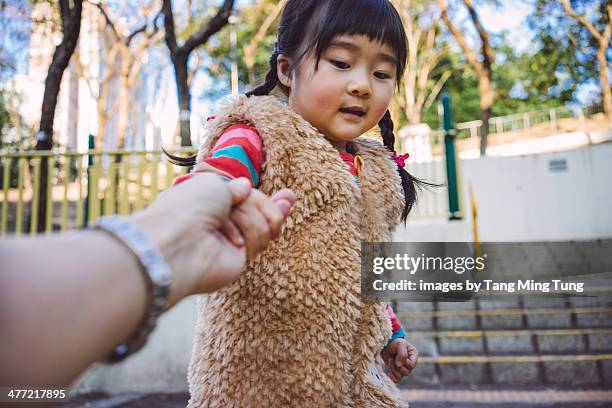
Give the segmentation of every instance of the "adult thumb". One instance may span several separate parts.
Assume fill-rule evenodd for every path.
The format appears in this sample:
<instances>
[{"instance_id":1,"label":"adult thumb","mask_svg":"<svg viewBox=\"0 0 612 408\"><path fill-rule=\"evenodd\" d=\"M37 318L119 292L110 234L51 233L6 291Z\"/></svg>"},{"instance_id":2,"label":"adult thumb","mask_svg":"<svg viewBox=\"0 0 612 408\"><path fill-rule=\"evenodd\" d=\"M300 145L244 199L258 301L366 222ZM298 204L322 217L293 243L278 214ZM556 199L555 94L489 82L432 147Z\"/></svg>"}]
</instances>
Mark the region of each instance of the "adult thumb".
<instances>
[{"instance_id":1,"label":"adult thumb","mask_svg":"<svg viewBox=\"0 0 612 408\"><path fill-rule=\"evenodd\" d=\"M242 203L249 195L251 190L251 183L247 178L241 177L242 178L235 179L229 182L227 186L230 192L231 198L231 202L232 206Z\"/></svg>"}]
</instances>

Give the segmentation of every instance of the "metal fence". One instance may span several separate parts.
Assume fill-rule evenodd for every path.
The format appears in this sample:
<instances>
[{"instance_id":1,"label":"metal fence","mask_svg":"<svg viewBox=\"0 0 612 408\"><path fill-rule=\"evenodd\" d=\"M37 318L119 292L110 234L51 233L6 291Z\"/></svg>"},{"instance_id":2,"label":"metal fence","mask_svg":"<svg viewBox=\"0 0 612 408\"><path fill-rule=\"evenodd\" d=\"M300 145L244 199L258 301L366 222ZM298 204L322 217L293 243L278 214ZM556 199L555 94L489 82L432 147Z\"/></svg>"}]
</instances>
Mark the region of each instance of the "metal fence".
<instances>
[{"instance_id":1,"label":"metal fence","mask_svg":"<svg viewBox=\"0 0 612 408\"><path fill-rule=\"evenodd\" d=\"M432 161L428 162L406 163L406 170L411 174L427 182L440 185L439 187L426 187L418 191L416 204L411 211L408 220L436 219L447 219L449 216L449 210L447 181L445 161L440 157L435 157Z\"/></svg>"},{"instance_id":2,"label":"metal fence","mask_svg":"<svg viewBox=\"0 0 612 408\"><path fill-rule=\"evenodd\" d=\"M562 119L575 117L582 118L587 117L598 112L582 109L572 110L566 107L558 107L549 109L496 117L489 118L489 135L509 133L529 129L542 124L547 124L550 129L554 130L558 129L558 120ZM482 124L482 120L475 120L456 124L458 139L480 138L481 134ZM440 143L444 135L442 130L434 130L431 136L435 143Z\"/></svg>"},{"instance_id":3,"label":"metal fence","mask_svg":"<svg viewBox=\"0 0 612 408\"><path fill-rule=\"evenodd\" d=\"M30 233L34 234L38 229L38 219L40 203L46 202L46 224L43 229L47 232L81 227L103 215L116 214L126 215L134 211L142 209L157 196L159 192L170 186L176 177L186 172L187 168L174 166L163 158L161 151L121 151L99 152L91 151L86 153L28 152L0 155L0 235ZM40 191L42 167L46 161L47 175L46 200L40 200ZM173 153L184 155L195 153L192 148Z\"/></svg>"},{"instance_id":4,"label":"metal fence","mask_svg":"<svg viewBox=\"0 0 612 408\"><path fill-rule=\"evenodd\" d=\"M87 153L27 152L11 154L0 154L0 235L15 234L36 234L38 230L38 218L41 202L46 202L46 220L44 232L61 231L85 226L103 215L117 214L126 215L142 209L156 198L159 193L171 185L176 177L187 172L187 168L175 166L164 159L161 151L123 151L101 152L91 151ZM411 213L410 219L446 218L448 214L447 192L446 187L426 189L419 194L419 201ZM426 180L437 183L445 183L444 161L436 160L429 163L408 163L408 170ZM44 158L48 173L46 194L47 200L41 200L39 195ZM194 149L186 149L172 154L185 155L195 153Z\"/></svg>"}]
</instances>

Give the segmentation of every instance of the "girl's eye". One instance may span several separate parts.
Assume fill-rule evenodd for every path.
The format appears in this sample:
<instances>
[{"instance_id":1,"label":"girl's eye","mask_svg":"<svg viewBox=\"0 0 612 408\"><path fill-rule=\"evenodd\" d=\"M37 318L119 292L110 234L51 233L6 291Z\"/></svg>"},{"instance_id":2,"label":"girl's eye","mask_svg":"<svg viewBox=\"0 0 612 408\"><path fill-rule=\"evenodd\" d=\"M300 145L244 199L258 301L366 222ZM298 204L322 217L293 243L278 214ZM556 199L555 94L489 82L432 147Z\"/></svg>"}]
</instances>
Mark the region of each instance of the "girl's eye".
<instances>
[{"instance_id":1,"label":"girl's eye","mask_svg":"<svg viewBox=\"0 0 612 408\"><path fill-rule=\"evenodd\" d=\"M390 79L391 77L391 76L383 72L375 72L375 76L380 79Z\"/></svg>"},{"instance_id":2,"label":"girl's eye","mask_svg":"<svg viewBox=\"0 0 612 408\"><path fill-rule=\"evenodd\" d=\"M350 67L348 64L341 61L335 60L330 60L330 62L338 68L342 69L346 69Z\"/></svg>"}]
</instances>

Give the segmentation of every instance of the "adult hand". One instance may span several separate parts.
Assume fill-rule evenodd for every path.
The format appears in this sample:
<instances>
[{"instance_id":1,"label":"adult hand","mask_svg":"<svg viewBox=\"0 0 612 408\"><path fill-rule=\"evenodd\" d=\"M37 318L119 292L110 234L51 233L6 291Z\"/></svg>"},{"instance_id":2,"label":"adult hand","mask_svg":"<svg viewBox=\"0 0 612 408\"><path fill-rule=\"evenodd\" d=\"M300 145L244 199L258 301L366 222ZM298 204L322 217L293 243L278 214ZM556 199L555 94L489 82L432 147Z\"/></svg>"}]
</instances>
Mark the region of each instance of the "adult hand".
<instances>
[{"instance_id":1,"label":"adult hand","mask_svg":"<svg viewBox=\"0 0 612 408\"><path fill-rule=\"evenodd\" d=\"M264 250L271 239L275 238L279 235L282 224L295 200L295 195L291 190L283 189L274 194L271 199L277 205L269 205L270 199L263 193L257 190L253 190L250 194L247 199L233 210L227 223L236 231L243 236L246 241L247 253L247 259L254 259L258 253Z\"/></svg>"},{"instance_id":2,"label":"adult hand","mask_svg":"<svg viewBox=\"0 0 612 408\"><path fill-rule=\"evenodd\" d=\"M0 326L3 330L0 352L0 384L50 386L67 385L92 362L98 360L119 344L131 339L142 320L147 301L145 281L135 256L126 246L104 231L82 230L31 238L12 238L0 240ZM239 179L226 184L213 174L200 174L164 192L146 209L129 218L157 245L173 273L167 309L189 294L212 291L235 280L245 265L247 240L226 224L232 211L236 211L252 192L248 181ZM245 213L257 218L263 215L266 221L254 223L255 232L261 238L257 249L263 249L278 231L295 199L292 192L282 191L271 198L260 196L259 206ZM276 213L272 219L264 216Z\"/></svg>"},{"instance_id":3,"label":"adult hand","mask_svg":"<svg viewBox=\"0 0 612 408\"><path fill-rule=\"evenodd\" d=\"M175 300L190 294L210 292L234 281L245 266L246 252L244 237L229 220L230 214L235 211L252 195L259 192L251 189L250 184L247 179L237 179L230 182L223 182L216 174L202 173L163 192L146 210L133 216L133 220L158 246L174 273L173 291L170 304ZM253 232L260 238L257 248L262 251L275 236L295 200L295 195L289 190L282 190L270 198L266 196L259 197L258 206L250 208L246 215L258 220L263 217L267 222L252 223ZM276 214L272 218L268 214Z\"/></svg>"}]
</instances>

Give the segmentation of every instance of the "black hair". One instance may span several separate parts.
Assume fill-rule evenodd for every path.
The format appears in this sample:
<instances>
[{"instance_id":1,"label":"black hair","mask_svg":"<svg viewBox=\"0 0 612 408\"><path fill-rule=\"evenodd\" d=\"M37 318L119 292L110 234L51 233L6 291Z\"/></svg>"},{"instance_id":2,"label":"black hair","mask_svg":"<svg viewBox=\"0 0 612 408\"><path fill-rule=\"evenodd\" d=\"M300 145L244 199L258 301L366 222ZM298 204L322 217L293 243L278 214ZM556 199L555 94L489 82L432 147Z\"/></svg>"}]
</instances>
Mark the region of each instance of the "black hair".
<instances>
[{"instance_id":1,"label":"black hair","mask_svg":"<svg viewBox=\"0 0 612 408\"><path fill-rule=\"evenodd\" d=\"M277 86L287 94L288 90L280 83L277 72L277 61L280 54L292 59L292 69L298 66L303 57L309 52L314 50L317 68L322 54L337 35L365 35L371 40L388 45L395 51L397 60L396 77L398 86L405 70L407 57L407 38L400 16L389 0L289 0L285 6L281 19L275 47L269 60L270 67L263 84L246 93L247 97L267 95ZM401 177L405 200L405 204L401 219L405 221L417 198L416 188L431 184L413 177L403 168L398 165L398 171ZM391 152L395 152L395 137L390 113L387 111L379 123L384 146ZM171 162L176 165L191 166L195 165L195 157L179 157L171 155L166 152Z\"/></svg>"}]
</instances>

